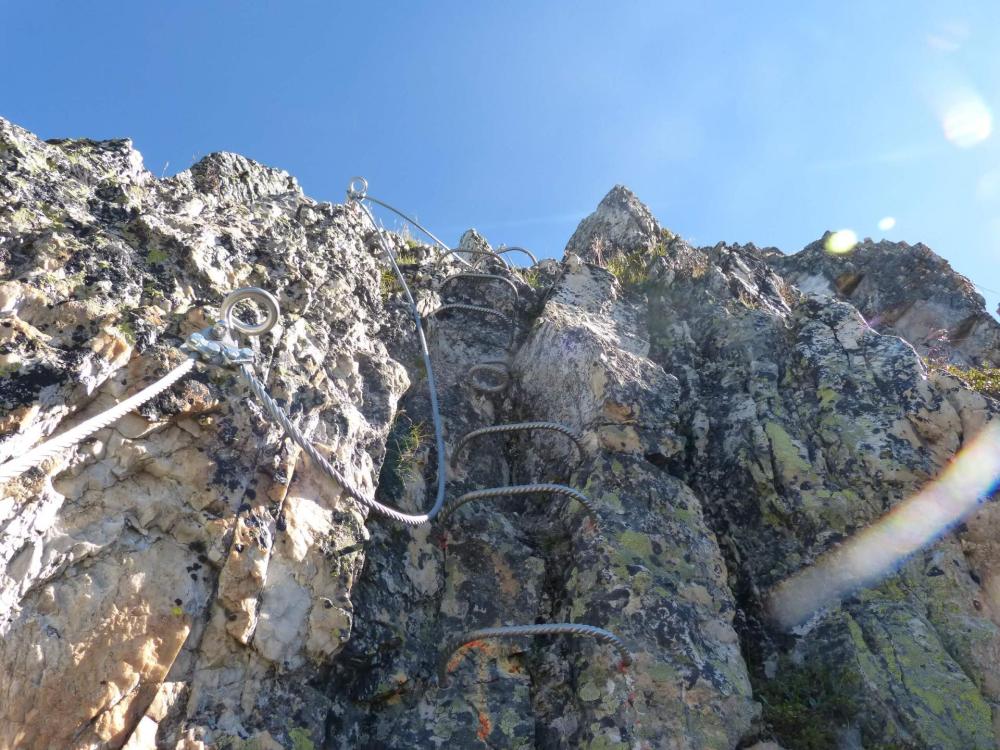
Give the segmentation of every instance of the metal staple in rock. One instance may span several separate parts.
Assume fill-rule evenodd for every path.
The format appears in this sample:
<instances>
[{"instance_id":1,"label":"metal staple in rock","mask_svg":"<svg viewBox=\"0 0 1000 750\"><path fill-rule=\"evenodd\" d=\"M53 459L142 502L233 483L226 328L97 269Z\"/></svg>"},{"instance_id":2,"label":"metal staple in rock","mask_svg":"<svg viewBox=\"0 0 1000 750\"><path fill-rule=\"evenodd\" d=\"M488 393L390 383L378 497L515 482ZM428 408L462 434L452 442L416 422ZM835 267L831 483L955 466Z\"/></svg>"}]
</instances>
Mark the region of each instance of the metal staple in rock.
<instances>
[{"instance_id":1,"label":"metal staple in rock","mask_svg":"<svg viewBox=\"0 0 1000 750\"><path fill-rule=\"evenodd\" d=\"M440 306L428 313L428 317L435 317L441 313L453 310L461 310L495 316L509 325L509 337L507 345L508 349L513 344L515 336L515 321L510 317L492 307L481 306L459 303L448 303Z\"/></svg>"},{"instance_id":2,"label":"metal staple in rock","mask_svg":"<svg viewBox=\"0 0 1000 750\"><path fill-rule=\"evenodd\" d=\"M519 296L516 285L506 277L496 274L465 272L461 272L449 276L442 281L440 285L439 290L443 292L445 286L460 279L471 279L487 281L498 281L508 286L512 293L515 310L519 301Z\"/></svg>"},{"instance_id":3,"label":"metal staple in rock","mask_svg":"<svg viewBox=\"0 0 1000 750\"><path fill-rule=\"evenodd\" d=\"M632 656L625 644L618 636L604 629L586 624L564 623L552 623L532 625L491 627L473 630L466 633L460 638L452 642L444 651L439 666L439 685L445 688L448 684L448 664L455 651L479 640L495 638L507 639L521 637L531 637L551 635L568 635L592 637L613 647L620 655L622 665L626 667L632 664Z\"/></svg>"},{"instance_id":4,"label":"metal staple in rock","mask_svg":"<svg viewBox=\"0 0 1000 750\"><path fill-rule=\"evenodd\" d=\"M576 489L563 485L551 483L534 483L536 484L516 485L476 490L464 494L446 503L439 517L442 521L453 513L464 504L483 499L489 499L507 496L516 496L540 493L556 494L568 497L578 502L584 508L596 527L600 528L600 519L595 506L592 501Z\"/></svg>"},{"instance_id":5,"label":"metal staple in rock","mask_svg":"<svg viewBox=\"0 0 1000 750\"><path fill-rule=\"evenodd\" d=\"M509 271L514 270L509 261L492 250L470 249L460 249L454 252L483 257L488 257L498 261ZM478 266L479 258L468 266L474 268Z\"/></svg>"},{"instance_id":6,"label":"metal staple in rock","mask_svg":"<svg viewBox=\"0 0 1000 750\"><path fill-rule=\"evenodd\" d=\"M546 430L557 432L566 436L573 442L579 453L580 461L587 455L582 441L582 436L570 428L560 423L543 421L535 421L531 422L511 423L491 426L474 430L462 437L452 454L451 465L455 467L462 450L468 443L475 439L486 435L501 434L519 431Z\"/></svg>"},{"instance_id":7,"label":"metal staple in rock","mask_svg":"<svg viewBox=\"0 0 1000 750\"><path fill-rule=\"evenodd\" d=\"M472 365L468 371L468 379L472 387L482 392L489 393L500 393L510 386L511 378L510 364L502 360L488 360ZM477 376L479 372L498 374L501 382L494 385L487 385L480 381Z\"/></svg>"},{"instance_id":8,"label":"metal staple in rock","mask_svg":"<svg viewBox=\"0 0 1000 750\"><path fill-rule=\"evenodd\" d=\"M510 253L517 252L524 254L531 260L531 265L533 266L538 264L538 259L533 253L523 247L515 246L509 247L502 247L498 250L494 252L499 256Z\"/></svg>"}]
</instances>

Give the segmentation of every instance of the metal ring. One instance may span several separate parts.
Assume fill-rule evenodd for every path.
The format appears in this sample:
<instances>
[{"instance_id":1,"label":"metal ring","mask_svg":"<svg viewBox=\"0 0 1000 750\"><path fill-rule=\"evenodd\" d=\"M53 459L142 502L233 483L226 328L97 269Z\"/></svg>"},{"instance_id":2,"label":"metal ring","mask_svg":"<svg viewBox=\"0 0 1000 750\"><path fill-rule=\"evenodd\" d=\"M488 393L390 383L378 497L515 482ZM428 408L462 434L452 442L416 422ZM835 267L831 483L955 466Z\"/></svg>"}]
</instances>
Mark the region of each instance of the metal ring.
<instances>
[{"instance_id":1,"label":"metal ring","mask_svg":"<svg viewBox=\"0 0 1000 750\"><path fill-rule=\"evenodd\" d=\"M280 315L280 309L278 301L272 294L265 290L257 287L246 287L231 292L225 299L220 308L220 315L225 325L231 330L237 330L249 336L258 336L272 329L278 322ZM261 323L250 325L240 320L232 314L235 305L244 300L250 300L257 304L265 313L265 320Z\"/></svg>"},{"instance_id":2,"label":"metal ring","mask_svg":"<svg viewBox=\"0 0 1000 750\"><path fill-rule=\"evenodd\" d=\"M362 200L367 196L368 184L366 179L360 176L355 176L350 180L347 190L347 198L350 200Z\"/></svg>"},{"instance_id":3,"label":"metal ring","mask_svg":"<svg viewBox=\"0 0 1000 750\"><path fill-rule=\"evenodd\" d=\"M491 360L478 363L469 368L467 374L468 382L475 390L486 393L500 393L509 387L511 380L510 368L507 362L502 360ZM486 384L479 376L480 373L493 373L499 382L493 385Z\"/></svg>"}]
</instances>

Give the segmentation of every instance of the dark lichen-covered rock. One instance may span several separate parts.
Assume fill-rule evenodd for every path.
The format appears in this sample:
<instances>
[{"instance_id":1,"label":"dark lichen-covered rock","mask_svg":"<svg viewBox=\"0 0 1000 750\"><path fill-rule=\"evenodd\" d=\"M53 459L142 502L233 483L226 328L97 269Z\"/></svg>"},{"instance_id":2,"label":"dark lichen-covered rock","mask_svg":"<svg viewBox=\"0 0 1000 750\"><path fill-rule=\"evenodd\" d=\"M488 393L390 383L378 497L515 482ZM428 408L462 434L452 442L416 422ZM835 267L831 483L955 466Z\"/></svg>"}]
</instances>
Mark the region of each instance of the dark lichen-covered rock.
<instances>
[{"instance_id":1,"label":"dark lichen-covered rock","mask_svg":"<svg viewBox=\"0 0 1000 750\"><path fill-rule=\"evenodd\" d=\"M828 234L790 257L771 253L767 261L789 281L806 292L834 296L848 301L858 309L872 327L882 332L900 336L908 341L923 355L963 365L1000 365L1000 324L985 308L984 299L968 279L954 271L948 262L925 245L865 240L844 255L826 252Z\"/></svg>"}]
</instances>

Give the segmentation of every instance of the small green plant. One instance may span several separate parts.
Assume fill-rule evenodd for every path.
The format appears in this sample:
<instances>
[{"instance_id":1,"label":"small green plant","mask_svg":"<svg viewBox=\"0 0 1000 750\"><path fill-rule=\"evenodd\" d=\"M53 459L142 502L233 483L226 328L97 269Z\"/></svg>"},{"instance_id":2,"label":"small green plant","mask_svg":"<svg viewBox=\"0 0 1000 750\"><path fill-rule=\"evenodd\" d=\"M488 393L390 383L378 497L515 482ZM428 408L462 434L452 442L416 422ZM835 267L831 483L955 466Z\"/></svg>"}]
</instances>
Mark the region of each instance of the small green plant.
<instances>
[{"instance_id":1,"label":"small green plant","mask_svg":"<svg viewBox=\"0 0 1000 750\"><path fill-rule=\"evenodd\" d=\"M427 437L426 428L424 422L411 422L408 428L404 431L399 439L399 449L400 463L412 468L417 454Z\"/></svg>"},{"instance_id":2,"label":"small green plant","mask_svg":"<svg viewBox=\"0 0 1000 750\"><path fill-rule=\"evenodd\" d=\"M169 259L169 254L161 248L153 248L148 251L146 258L147 264L152 265L161 264L165 262Z\"/></svg>"},{"instance_id":3,"label":"small green plant","mask_svg":"<svg viewBox=\"0 0 1000 750\"><path fill-rule=\"evenodd\" d=\"M665 244L673 238L665 236L665 241L648 250L640 249L618 255L607 262L606 269L624 285L638 285L650 280L650 266L653 258L667 256L669 246Z\"/></svg>"},{"instance_id":4,"label":"small green plant","mask_svg":"<svg viewBox=\"0 0 1000 750\"><path fill-rule=\"evenodd\" d=\"M379 486L394 496L402 491L407 478L419 472L419 455L425 444L428 436L426 423L411 420L405 411L400 411L394 420L392 430L386 444L386 457L382 468Z\"/></svg>"},{"instance_id":5,"label":"small green plant","mask_svg":"<svg viewBox=\"0 0 1000 750\"><path fill-rule=\"evenodd\" d=\"M539 271L534 268L526 268L521 270L520 274L522 279L531 287L536 289L540 287L541 283L541 276Z\"/></svg>"},{"instance_id":6,"label":"small green plant","mask_svg":"<svg viewBox=\"0 0 1000 750\"><path fill-rule=\"evenodd\" d=\"M971 389L993 398L1000 398L1000 367L971 367L965 368L950 364L945 364L944 368L948 373L965 381Z\"/></svg>"},{"instance_id":7,"label":"small green plant","mask_svg":"<svg viewBox=\"0 0 1000 750\"><path fill-rule=\"evenodd\" d=\"M762 680L755 685L755 696L762 703L764 721L783 745L801 750L826 750L837 746L837 736L840 730L853 721L859 709L857 696L860 686L858 678L854 674L841 670L836 670L824 664L811 662L798 666L786 657L782 657L776 677L770 680Z\"/></svg>"},{"instance_id":8,"label":"small green plant","mask_svg":"<svg viewBox=\"0 0 1000 750\"><path fill-rule=\"evenodd\" d=\"M387 301L394 294L402 290L395 273L391 268L383 268L380 272L380 291L383 302Z\"/></svg>"},{"instance_id":9,"label":"small green plant","mask_svg":"<svg viewBox=\"0 0 1000 750\"><path fill-rule=\"evenodd\" d=\"M638 285L649 279L648 256L644 251L640 250L615 256L607 262L607 270L624 285Z\"/></svg>"}]
</instances>

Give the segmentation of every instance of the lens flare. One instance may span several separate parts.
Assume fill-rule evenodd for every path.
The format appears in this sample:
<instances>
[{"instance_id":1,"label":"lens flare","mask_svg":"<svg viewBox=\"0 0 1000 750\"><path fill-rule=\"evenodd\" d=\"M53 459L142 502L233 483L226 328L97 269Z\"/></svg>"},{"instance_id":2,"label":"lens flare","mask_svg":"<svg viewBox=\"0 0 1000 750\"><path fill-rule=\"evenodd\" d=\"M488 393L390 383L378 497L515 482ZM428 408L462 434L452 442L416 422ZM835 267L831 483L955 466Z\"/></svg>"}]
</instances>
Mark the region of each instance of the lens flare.
<instances>
[{"instance_id":1,"label":"lens flare","mask_svg":"<svg viewBox=\"0 0 1000 750\"><path fill-rule=\"evenodd\" d=\"M780 626L790 629L805 622L818 611L857 589L875 584L894 571L905 558L934 541L970 512L995 489L1000 479L1000 424L994 423L984 428L954 459L941 475L917 494L900 503L885 516L841 545L827 552L814 564L780 583L768 597L768 611Z\"/></svg>"},{"instance_id":2,"label":"lens flare","mask_svg":"<svg viewBox=\"0 0 1000 750\"><path fill-rule=\"evenodd\" d=\"M831 233L826 239L824 245L826 251L832 254L839 255L846 254L852 251L858 243L858 239L856 233L849 229L844 229Z\"/></svg>"},{"instance_id":3,"label":"lens flare","mask_svg":"<svg viewBox=\"0 0 1000 750\"><path fill-rule=\"evenodd\" d=\"M896 219L890 216L886 216L879 220L877 226L882 231L888 231L892 229L896 226Z\"/></svg>"},{"instance_id":4,"label":"lens flare","mask_svg":"<svg viewBox=\"0 0 1000 750\"><path fill-rule=\"evenodd\" d=\"M970 148L986 140L992 134L993 120L991 111L979 95L968 90L958 97L943 113L942 126L946 139L960 148Z\"/></svg>"}]
</instances>

